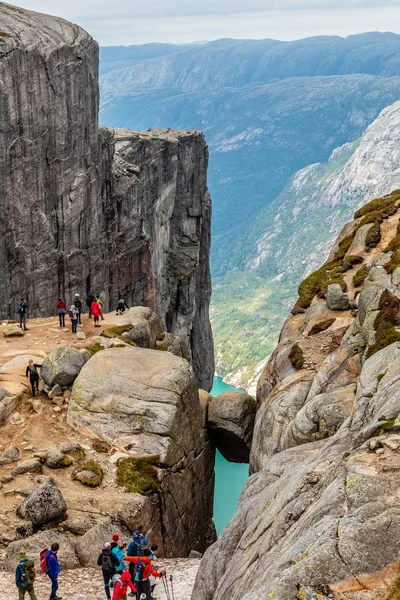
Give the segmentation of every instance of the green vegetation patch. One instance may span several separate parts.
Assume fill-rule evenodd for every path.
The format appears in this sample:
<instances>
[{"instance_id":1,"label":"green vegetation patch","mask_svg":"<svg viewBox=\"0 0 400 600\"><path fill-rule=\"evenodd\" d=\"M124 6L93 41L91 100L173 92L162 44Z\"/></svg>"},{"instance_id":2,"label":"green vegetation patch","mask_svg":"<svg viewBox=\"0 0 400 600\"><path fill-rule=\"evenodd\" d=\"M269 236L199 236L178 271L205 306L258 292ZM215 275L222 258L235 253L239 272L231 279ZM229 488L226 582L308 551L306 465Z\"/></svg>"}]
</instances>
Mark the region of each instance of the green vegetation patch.
<instances>
[{"instance_id":1,"label":"green vegetation patch","mask_svg":"<svg viewBox=\"0 0 400 600\"><path fill-rule=\"evenodd\" d=\"M358 288L362 286L369 272L369 266L365 265L359 269L353 277L353 284L355 288Z\"/></svg>"},{"instance_id":2,"label":"green vegetation patch","mask_svg":"<svg viewBox=\"0 0 400 600\"><path fill-rule=\"evenodd\" d=\"M307 277L299 286L299 297L296 305L302 309L307 309L310 305L315 296L321 298L325 297L329 285L337 282L345 293L348 290L342 275L342 262L331 261Z\"/></svg>"},{"instance_id":3,"label":"green vegetation patch","mask_svg":"<svg viewBox=\"0 0 400 600\"><path fill-rule=\"evenodd\" d=\"M151 457L137 458L132 457L123 459L118 462L117 471L117 484L122 487L125 487L129 492L144 495L148 495L156 493L160 490L160 486L158 479L157 471L153 464L159 459L152 456Z\"/></svg>"},{"instance_id":4,"label":"green vegetation patch","mask_svg":"<svg viewBox=\"0 0 400 600\"><path fill-rule=\"evenodd\" d=\"M79 472L82 473L82 471L88 471L94 473L97 477L82 477L81 473L79 480L83 485L90 487L97 487L101 485L103 479L104 473L101 464L97 462L92 459L90 459L83 464Z\"/></svg>"},{"instance_id":5,"label":"green vegetation patch","mask_svg":"<svg viewBox=\"0 0 400 600\"><path fill-rule=\"evenodd\" d=\"M86 347L86 348L92 356L98 352L105 349L104 348L101 344L96 343L98 344L93 344L92 346Z\"/></svg>"},{"instance_id":6,"label":"green vegetation patch","mask_svg":"<svg viewBox=\"0 0 400 600\"><path fill-rule=\"evenodd\" d=\"M384 252L392 252L392 256L388 264L384 265L386 270L389 274L392 274L396 268L400 266L400 221L397 227L396 235L391 241L386 248Z\"/></svg>"},{"instance_id":7,"label":"green vegetation patch","mask_svg":"<svg viewBox=\"0 0 400 600\"><path fill-rule=\"evenodd\" d=\"M387 196L373 200L368 203L355 212L354 219L357 219L366 215L373 212L390 212L393 208L395 204L400 198L400 190L396 190ZM396 212L396 208L392 213Z\"/></svg>"},{"instance_id":8,"label":"green vegetation patch","mask_svg":"<svg viewBox=\"0 0 400 600\"><path fill-rule=\"evenodd\" d=\"M386 600L399 600L400 596L400 577L398 577L395 581L393 585L390 589L388 594L385 599Z\"/></svg>"},{"instance_id":9,"label":"green vegetation patch","mask_svg":"<svg viewBox=\"0 0 400 600\"><path fill-rule=\"evenodd\" d=\"M296 370L300 370L303 368L304 364L304 355L303 351L297 342L292 348L289 355L289 359Z\"/></svg>"},{"instance_id":10,"label":"green vegetation patch","mask_svg":"<svg viewBox=\"0 0 400 600\"><path fill-rule=\"evenodd\" d=\"M363 256L350 255L344 259L343 262L342 268L343 272L345 272L349 270L354 267L354 266L363 262Z\"/></svg>"},{"instance_id":11,"label":"green vegetation patch","mask_svg":"<svg viewBox=\"0 0 400 600\"><path fill-rule=\"evenodd\" d=\"M374 323L375 337L375 343L369 348L367 356L368 358L380 350L395 342L400 341L400 332L396 329L400 324L400 300L386 289L382 294L379 305L379 311Z\"/></svg>"},{"instance_id":12,"label":"green vegetation patch","mask_svg":"<svg viewBox=\"0 0 400 600\"><path fill-rule=\"evenodd\" d=\"M104 330L101 335L109 339L112 338L119 337L124 333L129 331L133 329L135 327L131 324L126 324L124 325L111 327L109 328Z\"/></svg>"}]
</instances>

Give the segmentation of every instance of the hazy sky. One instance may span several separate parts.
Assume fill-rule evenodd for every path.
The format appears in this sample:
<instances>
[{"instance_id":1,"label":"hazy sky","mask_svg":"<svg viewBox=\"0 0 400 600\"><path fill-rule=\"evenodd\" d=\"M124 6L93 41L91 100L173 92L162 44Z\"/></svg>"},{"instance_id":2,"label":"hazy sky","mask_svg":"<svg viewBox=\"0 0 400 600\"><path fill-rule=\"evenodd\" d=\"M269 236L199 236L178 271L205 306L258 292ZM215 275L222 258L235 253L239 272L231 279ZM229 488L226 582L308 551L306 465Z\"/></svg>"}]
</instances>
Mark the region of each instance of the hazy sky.
<instances>
[{"instance_id":1,"label":"hazy sky","mask_svg":"<svg viewBox=\"0 0 400 600\"><path fill-rule=\"evenodd\" d=\"M110 0L18 0L17 5L30 9L57 15L77 23L87 30L103 45L137 44L155 41L176 43L215 39L223 37L246 38L270 38L290 40L313 35L328 34L346 35L368 31L393 31L400 34L400 0Z\"/></svg>"}]
</instances>

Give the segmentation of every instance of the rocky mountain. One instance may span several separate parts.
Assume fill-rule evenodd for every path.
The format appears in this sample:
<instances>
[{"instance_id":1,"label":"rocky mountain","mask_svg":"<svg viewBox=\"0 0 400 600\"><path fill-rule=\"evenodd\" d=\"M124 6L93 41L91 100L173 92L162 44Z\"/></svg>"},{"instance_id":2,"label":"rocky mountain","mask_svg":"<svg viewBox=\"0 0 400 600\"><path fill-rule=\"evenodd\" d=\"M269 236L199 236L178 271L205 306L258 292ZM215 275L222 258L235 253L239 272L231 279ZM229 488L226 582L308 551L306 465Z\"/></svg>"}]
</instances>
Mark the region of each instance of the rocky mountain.
<instances>
[{"instance_id":1,"label":"rocky mountain","mask_svg":"<svg viewBox=\"0 0 400 600\"><path fill-rule=\"evenodd\" d=\"M281 332L279 342L258 382L256 418L250 460L252 474L242 493L236 515L218 540L206 553L200 565L192 600L253 600L260 597L287 600L342 598L356 598L355 591L386 590L398 576L399 493L400 403L399 385L400 323L400 192L396 191L361 207L341 233L324 265L309 275L299 286L297 301ZM388 599L398 597L397 585ZM393 107L381 116L385 123ZM373 151L371 131L367 135Z\"/></svg>"},{"instance_id":2,"label":"rocky mountain","mask_svg":"<svg viewBox=\"0 0 400 600\"><path fill-rule=\"evenodd\" d=\"M317 163L326 163L333 152L343 145L356 142L384 108L400 98L399 35L372 33L346 37L319 37L287 43L270 40L220 40L206 44L186 46L154 45L101 49L101 122L118 127L197 127L205 132L210 151L209 182L213 197L213 240L211 262L214 280L213 317L218 373L228 381L247 386L258 361L271 350L282 322L281 302L288 308L293 298L293 287L264 281L268 261L264 261L264 274L256 274L254 266L277 212L276 198L287 197L291 179L298 171ZM279 233L282 245L289 245L294 231L283 228ZM302 261L315 245L311 238ZM336 216L340 227L347 218L344 214ZM294 226L301 237L301 216ZM322 238L329 230L321 227ZM301 276L292 282L295 288Z\"/></svg>"},{"instance_id":3,"label":"rocky mountain","mask_svg":"<svg viewBox=\"0 0 400 600\"><path fill-rule=\"evenodd\" d=\"M207 188L208 151L203 136L196 132L156 131L144 134L98 128L98 45L85 31L67 22L1 4L0 51L1 206L0 313L1 317L15 317L17 303L22 295L28 299L31 316L52 315L58 297L72 299L76 291L84 295L91 289L101 296L105 310L114 309L120 291L129 305L147 305L160 316L167 331L181 334L186 342L197 377L203 388L210 389L213 375L213 347L208 312L211 290L209 266L211 204Z\"/></svg>"},{"instance_id":4,"label":"rocky mountain","mask_svg":"<svg viewBox=\"0 0 400 600\"><path fill-rule=\"evenodd\" d=\"M247 244L251 258L246 264L244 272L234 273L228 277L214 278L214 304L212 310L212 320L218 348L225 348L217 357L218 369L233 384L246 385L252 380L255 365L273 350L285 313L294 301L298 283L327 257L329 249L344 223L349 219L354 209L362 202L387 193L400 187L400 140L399 135L400 103L397 102L383 111L369 127L360 139L336 149L326 163L313 164L295 174L283 192L261 212L251 231L246 230L238 237L241 245Z\"/></svg>"}]
</instances>

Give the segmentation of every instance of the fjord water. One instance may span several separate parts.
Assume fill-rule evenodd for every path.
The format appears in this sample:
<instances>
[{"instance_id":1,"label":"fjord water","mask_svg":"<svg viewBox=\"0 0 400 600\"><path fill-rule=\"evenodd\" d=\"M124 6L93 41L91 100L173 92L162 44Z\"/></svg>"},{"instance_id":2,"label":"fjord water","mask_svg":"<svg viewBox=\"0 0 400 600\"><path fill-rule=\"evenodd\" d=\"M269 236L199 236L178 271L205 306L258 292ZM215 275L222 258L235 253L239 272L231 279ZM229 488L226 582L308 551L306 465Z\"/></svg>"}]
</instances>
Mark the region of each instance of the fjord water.
<instances>
[{"instance_id":1,"label":"fjord water","mask_svg":"<svg viewBox=\"0 0 400 600\"><path fill-rule=\"evenodd\" d=\"M214 522L219 536L232 518L236 509L241 491L248 477L248 472L249 468L248 464L243 464L231 463L225 460L223 456L217 451L216 455L215 474L214 515ZM215 396L223 392L230 391L245 391L224 383L221 378L215 376L211 395Z\"/></svg>"}]
</instances>

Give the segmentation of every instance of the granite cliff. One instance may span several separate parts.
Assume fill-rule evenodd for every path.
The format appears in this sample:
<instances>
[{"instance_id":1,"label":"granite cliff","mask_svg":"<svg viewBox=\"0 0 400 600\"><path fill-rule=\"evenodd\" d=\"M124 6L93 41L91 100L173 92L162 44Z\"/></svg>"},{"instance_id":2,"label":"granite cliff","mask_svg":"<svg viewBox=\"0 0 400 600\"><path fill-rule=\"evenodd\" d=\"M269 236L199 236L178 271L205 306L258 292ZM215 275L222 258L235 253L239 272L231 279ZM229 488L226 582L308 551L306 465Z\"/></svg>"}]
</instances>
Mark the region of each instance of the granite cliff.
<instances>
[{"instance_id":1,"label":"granite cliff","mask_svg":"<svg viewBox=\"0 0 400 600\"><path fill-rule=\"evenodd\" d=\"M105 310L113 309L120 290L129 305L146 305L156 311L168 332L181 334L186 339L195 373L202 388L210 389L213 375L213 344L208 312L211 290L209 264L211 205L207 187L208 150L202 135L195 132L154 131L144 134L98 128L98 45L85 31L63 20L0 4L0 202L1 211L0 286L0 316L15 317L17 300L23 295L27 296L32 317L54 313L54 303L59 296L71 298L76 291L84 295L91 288L102 297Z\"/></svg>"},{"instance_id":2,"label":"granite cliff","mask_svg":"<svg viewBox=\"0 0 400 600\"><path fill-rule=\"evenodd\" d=\"M397 539L400 531L399 495L400 403L400 191L369 202L356 212L353 220L344 227L325 264L306 278L300 285L298 299L282 330L279 342L258 382L256 417L250 458L251 476L242 493L236 514L217 542L206 552L199 570L192 600L249 600L272 598L276 600L299 600L331 597L340 598L359 598L352 592L387 589L398 575L399 567Z\"/></svg>"}]
</instances>

